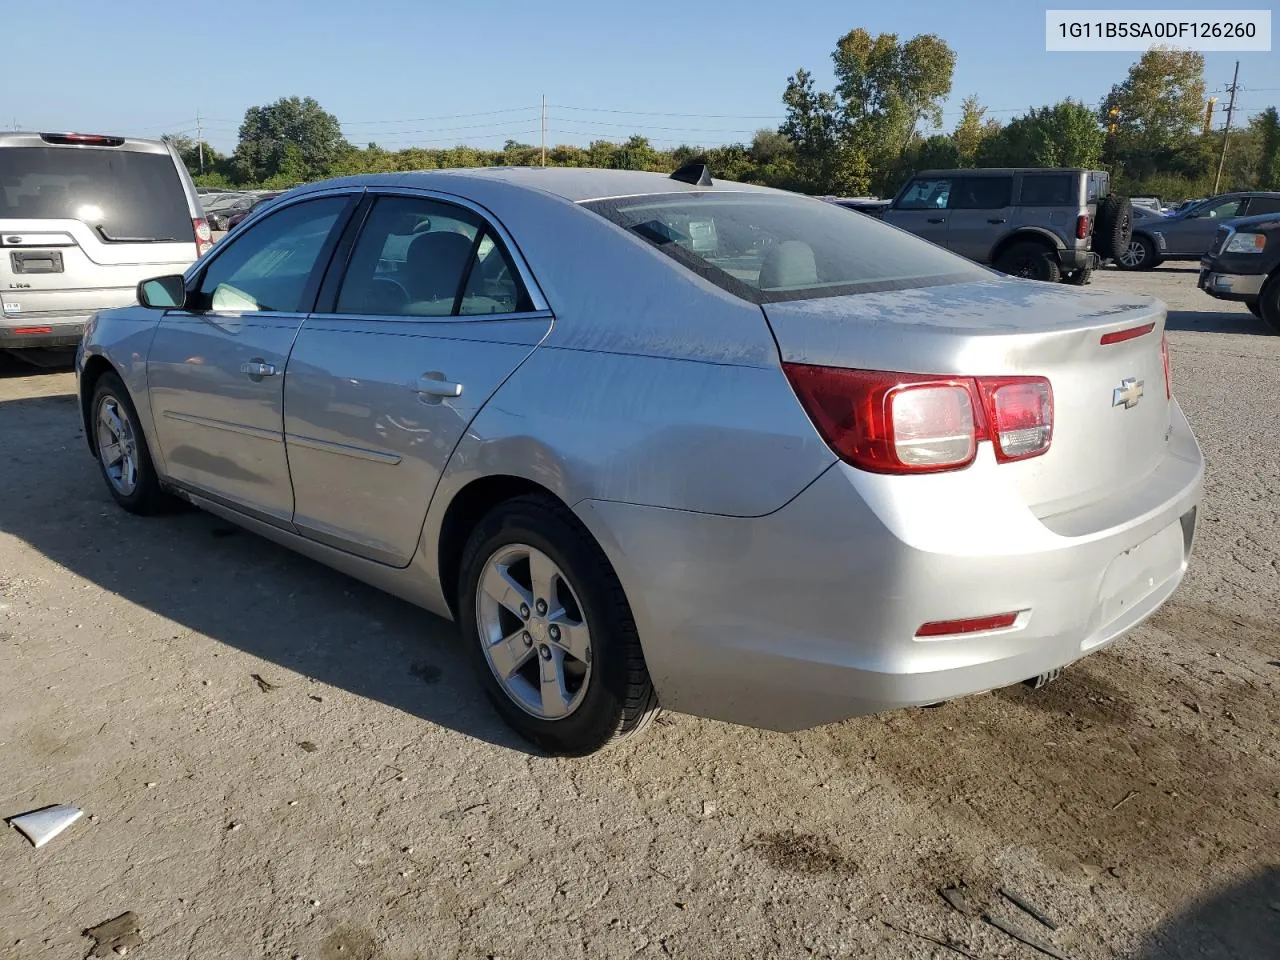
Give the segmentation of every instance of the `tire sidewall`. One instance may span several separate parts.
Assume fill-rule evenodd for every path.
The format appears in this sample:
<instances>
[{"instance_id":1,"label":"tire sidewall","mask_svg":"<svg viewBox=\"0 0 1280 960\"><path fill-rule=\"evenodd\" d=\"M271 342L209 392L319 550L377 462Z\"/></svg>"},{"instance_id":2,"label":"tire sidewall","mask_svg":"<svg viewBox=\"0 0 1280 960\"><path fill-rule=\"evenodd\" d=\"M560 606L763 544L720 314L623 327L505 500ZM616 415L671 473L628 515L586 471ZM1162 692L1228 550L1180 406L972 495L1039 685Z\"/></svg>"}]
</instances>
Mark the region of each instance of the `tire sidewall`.
<instances>
[{"instance_id":1,"label":"tire sidewall","mask_svg":"<svg viewBox=\"0 0 1280 960\"><path fill-rule=\"evenodd\" d=\"M1280 334L1280 271L1275 271L1264 284L1257 301L1259 318L1274 332Z\"/></svg>"},{"instance_id":2,"label":"tire sidewall","mask_svg":"<svg viewBox=\"0 0 1280 960\"><path fill-rule=\"evenodd\" d=\"M561 754L581 755L598 749L618 732L624 708L627 682L627 655L622 638L627 631L635 631L629 609L620 608L606 568L577 531L552 511L527 501L513 501L495 508L474 530L463 553L457 605L460 631L466 654L488 699L511 727L542 748ZM545 720L527 713L509 697L492 671L484 651L476 615L476 593L488 559L503 546L517 542L543 551L566 575L579 602L591 637L591 674L586 695L573 713L560 720Z\"/></svg>"},{"instance_id":3,"label":"tire sidewall","mask_svg":"<svg viewBox=\"0 0 1280 960\"><path fill-rule=\"evenodd\" d=\"M132 512L145 512L152 507L156 499L158 488L158 480L150 454L146 437L140 423L136 408L122 380L114 373L104 373L96 382L90 408L89 428L92 432L93 450L104 482L110 494L119 505ZM127 495L121 493L112 483L106 472L106 467L102 460L97 431L98 414L103 402L108 397L114 398L129 417L138 452L138 479L133 491Z\"/></svg>"}]
</instances>

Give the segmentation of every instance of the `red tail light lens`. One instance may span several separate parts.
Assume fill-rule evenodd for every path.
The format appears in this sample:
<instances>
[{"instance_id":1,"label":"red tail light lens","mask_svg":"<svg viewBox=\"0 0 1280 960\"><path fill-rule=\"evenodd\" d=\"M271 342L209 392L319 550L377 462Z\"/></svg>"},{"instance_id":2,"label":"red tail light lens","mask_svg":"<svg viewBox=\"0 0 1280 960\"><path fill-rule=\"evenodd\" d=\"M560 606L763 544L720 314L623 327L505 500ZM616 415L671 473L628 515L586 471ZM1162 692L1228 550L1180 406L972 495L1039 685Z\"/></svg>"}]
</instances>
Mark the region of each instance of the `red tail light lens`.
<instances>
[{"instance_id":1,"label":"red tail light lens","mask_svg":"<svg viewBox=\"0 0 1280 960\"><path fill-rule=\"evenodd\" d=\"M115 136L72 133L57 134L53 133L41 133L41 138L44 142L55 144L76 145L119 146L124 143L124 138Z\"/></svg>"},{"instance_id":2,"label":"red tail light lens","mask_svg":"<svg viewBox=\"0 0 1280 960\"><path fill-rule=\"evenodd\" d=\"M201 217L192 221L198 256L202 256L210 250L213 246L211 230L206 220Z\"/></svg>"},{"instance_id":3,"label":"red tail light lens","mask_svg":"<svg viewBox=\"0 0 1280 960\"><path fill-rule=\"evenodd\" d=\"M990 438L994 444L996 459L1001 462L1023 459L1043 453L1049 448L1052 438L1053 406L1051 386L1044 378L981 378L977 381L989 427Z\"/></svg>"},{"instance_id":4,"label":"red tail light lens","mask_svg":"<svg viewBox=\"0 0 1280 960\"><path fill-rule=\"evenodd\" d=\"M1089 235L1091 224L1091 217L1087 214L1077 216L1076 238L1081 240L1086 239Z\"/></svg>"},{"instance_id":5,"label":"red tail light lens","mask_svg":"<svg viewBox=\"0 0 1280 960\"><path fill-rule=\"evenodd\" d=\"M923 624L916 632L916 638L929 638L995 630L1007 629L1017 624L1018 612L1011 612L997 615L948 621L936 621Z\"/></svg>"},{"instance_id":6,"label":"red tail light lens","mask_svg":"<svg viewBox=\"0 0 1280 960\"><path fill-rule=\"evenodd\" d=\"M866 471L897 474L938 472L963 468L973 462L979 441L991 440L999 463L1044 454L1052 440L1053 402L1049 381L1036 377L954 378L787 363L783 368L801 403L821 435L843 461Z\"/></svg>"},{"instance_id":7,"label":"red tail light lens","mask_svg":"<svg viewBox=\"0 0 1280 960\"><path fill-rule=\"evenodd\" d=\"M1169 354L1167 344L1167 336L1162 336L1161 345L1161 352L1166 390L1166 399L1172 399L1171 372Z\"/></svg>"}]
</instances>

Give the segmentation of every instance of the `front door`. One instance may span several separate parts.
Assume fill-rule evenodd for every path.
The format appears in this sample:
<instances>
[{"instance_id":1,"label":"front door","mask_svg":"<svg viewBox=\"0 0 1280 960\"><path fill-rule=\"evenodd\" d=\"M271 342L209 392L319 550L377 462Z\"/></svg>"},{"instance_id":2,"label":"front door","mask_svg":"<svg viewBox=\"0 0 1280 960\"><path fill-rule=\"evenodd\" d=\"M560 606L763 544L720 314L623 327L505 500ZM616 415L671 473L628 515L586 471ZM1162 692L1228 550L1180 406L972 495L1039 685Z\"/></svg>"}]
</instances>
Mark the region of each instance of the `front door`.
<instances>
[{"instance_id":1,"label":"front door","mask_svg":"<svg viewBox=\"0 0 1280 960\"><path fill-rule=\"evenodd\" d=\"M326 278L315 313L306 319L290 357L284 395L285 435L296 502L293 526L306 537L384 563L402 567L412 559L436 483L469 423L501 383L523 362L550 329L551 315L533 300L497 230L473 210L425 196L382 195L375 200L356 239L344 275Z\"/></svg>"},{"instance_id":2,"label":"front door","mask_svg":"<svg viewBox=\"0 0 1280 960\"><path fill-rule=\"evenodd\" d=\"M883 216L884 220L934 243L948 247L948 207L953 185L951 180L946 178L929 178L914 180L903 194Z\"/></svg>"},{"instance_id":3,"label":"front door","mask_svg":"<svg viewBox=\"0 0 1280 960\"><path fill-rule=\"evenodd\" d=\"M1182 219L1165 232L1167 254L1171 256L1201 257L1207 253L1216 235L1218 227L1227 219L1246 215L1247 197L1231 196L1207 202L1195 210L1194 215Z\"/></svg>"},{"instance_id":4,"label":"front door","mask_svg":"<svg viewBox=\"0 0 1280 960\"><path fill-rule=\"evenodd\" d=\"M263 520L287 526L293 513L293 497L283 439L283 379L288 356L319 283L319 275L355 199L348 195L329 195L287 205L230 241L226 249L218 250L191 283L186 308L167 312L160 322L148 356L149 389L159 451L170 479Z\"/></svg>"}]
</instances>

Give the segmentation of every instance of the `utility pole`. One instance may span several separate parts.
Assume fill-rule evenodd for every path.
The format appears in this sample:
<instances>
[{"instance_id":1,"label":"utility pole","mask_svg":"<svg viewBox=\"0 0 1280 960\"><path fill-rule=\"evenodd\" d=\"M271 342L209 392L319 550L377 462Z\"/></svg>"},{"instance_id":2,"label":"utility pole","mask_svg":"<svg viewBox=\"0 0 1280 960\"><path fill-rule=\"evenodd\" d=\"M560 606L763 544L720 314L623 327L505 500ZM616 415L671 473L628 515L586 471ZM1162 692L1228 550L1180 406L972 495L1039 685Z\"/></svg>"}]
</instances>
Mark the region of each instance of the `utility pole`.
<instances>
[{"instance_id":1,"label":"utility pole","mask_svg":"<svg viewBox=\"0 0 1280 960\"><path fill-rule=\"evenodd\" d=\"M1235 100L1238 87L1239 61L1235 62L1235 69L1232 83L1229 89L1230 97L1224 131L1223 144L1213 190L1215 195L1219 192L1220 184L1224 168L1228 145L1229 135L1233 117Z\"/></svg>"},{"instance_id":2,"label":"utility pole","mask_svg":"<svg viewBox=\"0 0 1280 960\"><path fill-rule=\"evenodd\" d=\"M203 138L202 135L202 124L199 109L197 109L196 117L197 129L197 142L199 161L199 167L202 175L204 171Z\"/></svg>"},{"instance_id":3,"label":"utility pole","mask_svg":"<svg viewBox=\"0 0 1280 960\"><path fill-rule=\"evenodd\" d=\"M541 165L545 167L546 163L546 98L544 93L541 98Z\"/></svg>"}]
</instances>

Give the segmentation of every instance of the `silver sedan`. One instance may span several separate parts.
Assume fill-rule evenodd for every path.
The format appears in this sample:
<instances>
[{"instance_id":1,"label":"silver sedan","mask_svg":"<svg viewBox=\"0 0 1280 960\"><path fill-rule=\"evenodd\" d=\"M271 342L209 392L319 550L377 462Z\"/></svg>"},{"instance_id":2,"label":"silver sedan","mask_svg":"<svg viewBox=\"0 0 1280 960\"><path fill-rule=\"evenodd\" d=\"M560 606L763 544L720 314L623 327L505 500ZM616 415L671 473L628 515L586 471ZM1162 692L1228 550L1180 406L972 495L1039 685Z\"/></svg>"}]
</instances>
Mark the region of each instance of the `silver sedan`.
<instances>
[{"instance_id":1,"label":"silver sedan","mask_svg":"<svg viewBox=\"0 0 1280 960\"><path fill-rule=\"evenodd\" d=\"M1181 582L1191 551L1204 471L1200 449L1169 387L1164 305L1008 279L881 222L785 192L715 181L696 165L671 174L573 169L486 169L348 178L299 187L257 213L185 274L141 283L138 305L97 314L76 356L85 429L111 495L124 509L145 514L177 496L457 623L486 695L515 730L549 751L583 754L640 729L659 707L784 731L1054 676L1065 665L1109 644L1159 607Z\"/></svg>"}]
</instances>

